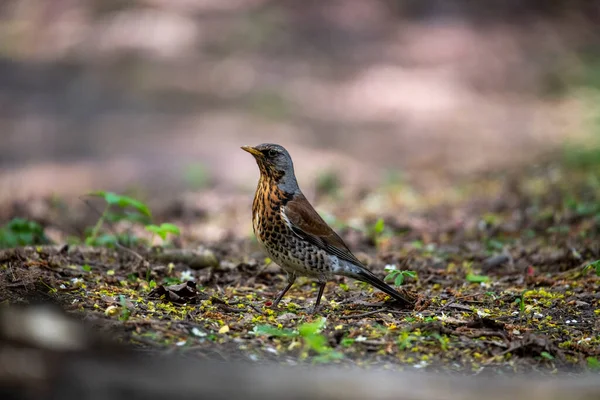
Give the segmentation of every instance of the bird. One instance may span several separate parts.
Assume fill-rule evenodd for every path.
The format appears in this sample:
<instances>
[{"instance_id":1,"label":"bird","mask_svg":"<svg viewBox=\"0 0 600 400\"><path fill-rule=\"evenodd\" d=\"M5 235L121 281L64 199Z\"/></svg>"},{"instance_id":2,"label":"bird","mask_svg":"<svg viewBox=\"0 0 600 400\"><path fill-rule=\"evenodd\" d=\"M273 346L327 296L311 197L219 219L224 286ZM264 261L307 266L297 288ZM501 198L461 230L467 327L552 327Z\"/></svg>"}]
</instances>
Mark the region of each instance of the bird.
<instances>
[{"instance_id":1,"label":"bird","mask_svg":"<svg viewBox=\"0 0 600 400\"><path fill-rule=\"evenodd\" d=\"M405 304L414 303L385 283L362 264L350 250L342 239L322 218L303 194L296 179L292 158L283 146L271 143L264 143L256 146L242 146L241 148L253 156L259 168L260 175L252 205L252 217L253 231L262 250L287 273L287 284L277 296L271 307L275 309L292 286L298 276L307 276L316 279L319 285L318 293L311 314L317 313L326 284L336 275L349 277L369 284L382 291L396 300Z\"/></svg>"}]
</instances>

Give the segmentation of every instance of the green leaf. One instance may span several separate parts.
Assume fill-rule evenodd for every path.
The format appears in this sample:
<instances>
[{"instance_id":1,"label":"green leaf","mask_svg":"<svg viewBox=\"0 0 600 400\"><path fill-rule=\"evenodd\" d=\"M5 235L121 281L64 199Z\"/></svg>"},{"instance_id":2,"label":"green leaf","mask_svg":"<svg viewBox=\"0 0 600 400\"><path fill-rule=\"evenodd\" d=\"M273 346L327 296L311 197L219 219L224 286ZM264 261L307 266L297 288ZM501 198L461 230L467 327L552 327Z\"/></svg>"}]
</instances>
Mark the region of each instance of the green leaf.
<instances>
[{"instance_id":1,"label":"green leaf","mask_svg":"<svg viewBox=\"0 0 600 400\"><path fill-rule=\"evenodd\" d=\"M120 321L127 321L129 318L131 314L131 310L127 307L127 303L125 297L122 295L120 295L121 314L119 318Z\"/></svg>"},{"instance_id":2,"label":"green leaf","mask_svg":"<svg viewBox=\"0 0 600 400\"><path fill-rule=\"evenodd\" d=\"M315 363L327 363L335 360L339 360L344 358L344 357L343 353L336 351L333 351L333 350L317 356L313 359Z\"/></svg>"},{"instance_id":3,"label":"green leaf","mask_svg":"<svg viewBox=\"0 0 600 400\"><path fill-rule=\"evenodd\" d=\"M587 360L586 358L588 368L595 371L600 371L600 360L597 359L599 358L593 357L587 357Z\"/></svg>"},{"instance_id":4,"label":"green leaf","mask_svg":"<svg viewBox=\"0 0 600 400\"><path fill-rule=\"evenodd\" d=\"M86 272L90 272L91 270L91 266L87 264L85 264L81 267L82 269L82 270Z\"/></svg>"},{"instance_id":5,"label":"green leaf","mask_svg":"<svg viewBox=\"0 0 600 400\"><path fill-rule=\"evenodd\" d=\"M175 285L181 283L182 283L180 279L176 277L165 277L163 280L163 284L167 286L171 285Z\"/></svg>"},{"instance_id":6,"label":"green leaf","mask_svg":"<svg viewBox=\"0 0 600 400\"><path fill-rule=\"evenodd\" d=\"M373 226L373 231L374 233L379 234L383 233L385 229L385 223L383 218L379 218Z\"/></svg>"},{"instance_id":7,"label":"green leaf","mask_svg":"<svg viewBox=\"0 0 600 400\"><path fill-rule=\"evenodd\" d=\"M164 223L159 226L153 224L145 226L147 230L160 236L162 240L166 240L166 236L170 233L176 235L180 235L180 230L176 225L168 223Z\"/></svg>"},{"instance_id":8,"label":"green leaf","mask_svg":"<svg viewBox=\"0 0 600 400\"><path fill-rule=\"evenodd\" d=\"M103 198L109 205L114 205L123 208L130 207L135 209L142 214L148 217L151 217L151 213L147 205L140 201L127 196L117 194L113 192L101 191L96 191L94 192L90 192L89 195Z\"/></svg>"},{"instance_id":9,"label":"green leaf","mask_svg":"<svg viewBox=\"0 0 600 400\"><path fill-rule=\"evenodd\" d=\"M159 226L155 225L147 225L145 228L146 230L159 236L163 240L167 239L166 238L167 233L162 231L162 230Z\"/></svg>"},{"instance_id":10,"label":"green leaf","mask_svg":"<svg viewBox=\"0 0 600 400\"><path fill-rule=\"evenodd\" d=\"M405 270L401 273L405 276L407 276L414 279L417 277L417 273L413 271Z\"/></svg>"},{"instance_id":11,"label":"green leaf","mask_svg":"<svg viewBox=\"0 0 600 400\"><path fill-rule=\"evenodd\" d=\"M168 233L174 234L175 235L179 235L180 233L180 228L177 226L171 223L162 223L160 226L162 230Z\"/></svg>"},{"instance_id":12,"label":"green leaf","mask_svg":"<svg viewBox=\"0 0 600 400\"><path fill-rule=\"evenodd\" d=\"M592 269L594 269L597 276L600 276L600 260L597 260L592 262L585 267L585 270Z\"/></svg>"},{"instance_id":13,"label":"green leaf","mask_svg":"<svg viewBox=\"0 0 600 400\"><path fill-rule=\"evenodd\" d=\"M545 358L549 360L554 360L554 356L553 356L549 353L545 351L543 351L539 354L544 358Z\"/></svg>"},{"instance_id":14,"label":"green leaf","mask_svg":"<svg viewBox=\"0 0 600 400\"><path fill-rule=\"evenodd\" d=\"M489 277L484 275L480 275L469 273L468 272L465 279L470 282L475 283L489 282Z\"/></svg>"},{"instance_id":15,"label":"green leaf","mask_svg":"<svg viewBox=\"0 0 600 400\"><path fill-rule=\"evenodd\" d=\"M424 247L424 243L420 240L416 240L412 242L411 241L411 246L415 249L422 249Z\"/></svg>"},{"instance_id":16,"label":"green leaf","mask_svg":"<svg viewBox=\"0 0 600 400\"><path fill-rule=\"evenodd\" d=\"M393 270L384 278L384 281L393 281L395 278L400 272L401 271Z\"/></svg>"},{"instance_id":17,"label":"green leaf","mask_svg":"<svg viewBox=\"0 0 600 400\"><path fill-rule=\"evenodd\" d=\"M107 203L113 205L119 205L122 199L121 196L118 195L112 192L107 192L104 194L104 198Z\"/></svg>"},{"instance_id":18,"label":"green leaf","mask_svg":"<svg viewBox=\"0 0 600 400\"><path fill-rule=\"evenodd\" d=\"M308 336L314 334L315 334L321 331L325 325L326 321L326 318L321 318L321 319L313 322L300 324L299 329L298 329L301 336Z\"/></svg>"},{"instance_id":19,"label":"green leaf","mask_svg":"<svg viewBox=\"0 0 600 400\"><path fill-rule=\"evenodd\" d=\"M253 328L252 333L256 335L272 336L277 337L294 337L299 334L295 331L287 329L281 329L268 325L258 325Z\"/></svg>"},{"instance_id":20,"label":"green leaf","mask_svg":"<svg viewBox=\"0 0 600 400\"><path fill-rule=\"evenodd\" d=\"M27 220L22 218L14 218L1 228L0 229L0 248L8 248L21 246L45 244L50 243L50 240L45 236L43 227L36 222Z\"/></svg>"},{"instance_id":21,"label":"green leaf","mask_svg":"<svg viewBox=\"0 0 600 400\"><path fill-rule=\"evenodd\" d=\"M404 281L404 274L400 273L398 273L394 281L394 285L398 287L402 285Z\"/></svg>"},{"instance_id":22,"label":"green leaf","mask_svg":"<svg viewBox=\"0 0 600 400\"><path fill-rule=\"evenodd\" d=\"M327 345L327 339L324 335L318 334L310 334L308 335L302 335L306 344L313 350L318 353L323 353L330 349Z\"/></svg>"}]
</instances>

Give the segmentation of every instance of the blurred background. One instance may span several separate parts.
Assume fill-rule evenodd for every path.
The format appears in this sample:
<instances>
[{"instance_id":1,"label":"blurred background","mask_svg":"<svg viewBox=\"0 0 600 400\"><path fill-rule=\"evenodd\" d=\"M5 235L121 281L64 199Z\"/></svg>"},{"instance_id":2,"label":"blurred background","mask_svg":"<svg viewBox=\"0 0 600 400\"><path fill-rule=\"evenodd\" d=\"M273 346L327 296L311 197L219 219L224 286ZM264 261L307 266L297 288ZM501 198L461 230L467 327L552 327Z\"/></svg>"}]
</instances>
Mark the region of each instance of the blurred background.
<instances>
[{"instance_id":1,"label":"blurred background","mask_svg":"<svg viewBox=\"0 0 600 400\"><path fill-rule=\"evenodd\" d=\"M387 179L407 180L415 190L426 190L443 181L450 185L458 178L525 165L561 151L567 142L587 146L598 128L600 73L600 2L593 0L490 0L483 2L462 0L278 0L2 0L0 8L0 205L47 196L74 197L93 189L142 192L148 199L176 198L185 192L214 193L207 202L219 204L237 193L246 217L259 173L251 157L239 149L241 145L276 141L292 153L301 185L310 197L318 181L331 176L347 189L374 188Z\"/></svg>"}]
</instances>

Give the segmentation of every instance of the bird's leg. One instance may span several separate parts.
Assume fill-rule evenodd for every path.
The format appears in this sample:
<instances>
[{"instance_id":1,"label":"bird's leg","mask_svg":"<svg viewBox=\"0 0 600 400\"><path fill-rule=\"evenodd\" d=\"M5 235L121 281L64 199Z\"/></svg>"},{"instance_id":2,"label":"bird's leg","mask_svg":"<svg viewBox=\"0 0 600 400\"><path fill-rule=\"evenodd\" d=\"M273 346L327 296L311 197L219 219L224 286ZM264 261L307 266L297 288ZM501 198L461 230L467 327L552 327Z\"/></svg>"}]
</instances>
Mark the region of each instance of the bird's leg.
<instances>
[{"instance_id":1,"label":"bird's leg","mask_svg":"<svg viewBox=\"0 0 600 400\"><path fill-rule=\"evenodd\" d=\"M295 281L296 279L296 275L291 273L288 273L288 283L286 287L279 293L277 297L273 303L271 307L273 308L277 308L279 303L282 299L283 297L291 287Z\"/></svg>"},{"instance_id":2,"label":"bird's leg","mask_svg":"<svg viewBox=\"0 0 600 400\"><path fill-rule=\"evenodd\" d=\"M319 307L320 301L324 291L326 284L326 282L320 282L320 284L318 294L313 308L311 312L311 314L315 314Z\"/></svg>"}]
</instances>

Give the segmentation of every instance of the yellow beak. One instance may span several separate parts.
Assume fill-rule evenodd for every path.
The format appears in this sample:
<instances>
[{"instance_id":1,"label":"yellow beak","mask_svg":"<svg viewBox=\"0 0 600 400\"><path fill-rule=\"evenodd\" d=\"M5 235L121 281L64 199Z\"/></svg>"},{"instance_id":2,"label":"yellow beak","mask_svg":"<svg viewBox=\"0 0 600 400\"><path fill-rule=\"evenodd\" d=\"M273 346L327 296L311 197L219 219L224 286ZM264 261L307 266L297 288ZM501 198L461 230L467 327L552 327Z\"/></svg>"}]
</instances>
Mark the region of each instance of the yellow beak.
<instances>
[{"instance_id":1,"label":"yellow beak","mask_svg":"<svg viewBox=\"0 0 600 400\"><path fill-rule=\"evenodd\" d=\"M262 156L262 152L261 152L258 150L251 146L243 146L240 148L256 157Z\"/></svg>"}]
</instances>

